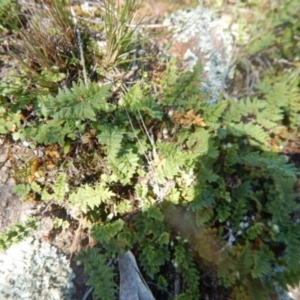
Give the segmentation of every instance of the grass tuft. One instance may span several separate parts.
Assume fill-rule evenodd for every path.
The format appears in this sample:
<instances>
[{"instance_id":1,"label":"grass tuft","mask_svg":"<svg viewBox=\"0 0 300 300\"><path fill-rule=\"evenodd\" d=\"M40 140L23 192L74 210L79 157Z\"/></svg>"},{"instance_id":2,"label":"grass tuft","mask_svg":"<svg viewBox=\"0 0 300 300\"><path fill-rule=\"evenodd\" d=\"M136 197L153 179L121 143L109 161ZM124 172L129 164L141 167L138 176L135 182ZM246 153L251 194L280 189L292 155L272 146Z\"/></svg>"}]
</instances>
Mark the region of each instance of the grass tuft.
<instances>
[{"instance_id":1,"label":"grass tuft","mask_svg":"<svg viewBox=\"0 0 300 300\"><path fill-rule=\"evenodd\" d=\"M78 50L76 46L76 37L74 28L71 17L68 1L55 0L41 8L36 6L32 7L28 6L26 9L29 15L27 24L23 25L20 31L20 39L14 45L14 49L15 57L22 66L27 77L33 82L32 89L39 92L46 89L46 92L55 93L57 92L62 83L69 85L74 78L78 77L79 62L77 58L78 54Z\"/></svg>"},{"instance_id":2,"label":"grass tuft","mask_svg":"<svg viewBox=\"0 0 300 300\"><path fill-rule=\"evenodd\" d=\"M135 18L136 13L142 3L141 0L126 0L122 6L121 1L117 0L110 1L106 0L104 2L104 20L105 24L106 44L106 52L104 64L108 67L115 66L126 63L132 53L136 50L138 43L138 37L134 35L137 33L137 29L138 25L134 27L129 26Z\"/></svg>"}]
</instances>

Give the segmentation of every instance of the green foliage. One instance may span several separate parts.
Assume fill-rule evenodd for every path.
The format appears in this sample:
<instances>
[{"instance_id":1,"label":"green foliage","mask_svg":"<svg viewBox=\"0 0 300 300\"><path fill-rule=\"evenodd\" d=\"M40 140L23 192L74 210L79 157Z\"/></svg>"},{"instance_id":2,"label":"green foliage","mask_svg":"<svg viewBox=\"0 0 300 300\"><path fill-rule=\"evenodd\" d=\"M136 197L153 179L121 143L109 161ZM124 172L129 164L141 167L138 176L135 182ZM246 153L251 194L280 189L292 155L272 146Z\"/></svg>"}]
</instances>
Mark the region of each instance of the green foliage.
<instances>
[{"instance_id":1,"label":"green foliage","mask_svg":"<svg viewBox=\"0 0 300 300\"><path fill-rule=\"evenodd\" d=\"M113 161L110 161L110 166L115 175L117 180L122 184L124 185L128 184L131 180L134 174L136 174L136 170L139 165L139 156L131 151L127 151L129 152L121 153L123 154L121 157L117 158Z\"/></svg>"},{"instance_id":2,"label":"green foliage","mask_svg":"<svg viewBox=\"0 0 300 300\"><path fill-rule=\"evenodd\" d=\"M75 133L76 131L83 132L86 126L81 122L86 120L96 121L100 114L104 112L108 113L114 110L114 106L108 103L107 99L110 95L109 90L111 86L110 85L100 86L94 83L90 83L88 87L83 84L83 81L78 84L73 83L73 87L71 90L67 88L60 89L57 96L55 97L48 95L48 97L41 97L40 107L42 115L46 118L47 121L40 127L38 132L34 138L33 138L35 142L47 145L58 143L63 147L67 139L75 140L77 136ZM53 119L47 120L50 116Z\"/></svg>"},{"instance_id":3,"label":"green foliage","mask_svg":"<svg viewBox=\"0 0 300 300\"><path fill-rule=\"evenodd\" d=\"M30 185L26 184L18 184L13 187L14 192L18 195L22 197L25 197L29 193L31 189Z\"/></svg>"},{"instance_id":4,"label":"green foliage","mask_svg":"<svg viewBox=\"0 0 300 300\"><path fill-rule=\"evenodd\" d=\"M273 104L269 109L273 112L276 110L285 116L286 122L288 122L288 126L293 130L297 130L299 127L300 118L299 115L300 110L299 97L299 80L298 71L291 74L287 74L280 76L276 78L268 76L265 77L263 81L259 84L257 86L263 95L267 99L268 103Z\"/></svg>"},{"instance_id":5,"label":"green foliage","mask_svg":"<svg viewBox=\"0 0 300 300\"><path fill-rule=\"evenodd\" d=\"M133 21L137 10L140 7L141 3L140 1L130 0L125 1L124 5L120 5L119 1L109 1L105 0L104 3L105 12L104 16L106 39L106 43L105 66L110 67L126 63L126 62L130 61L130 55L136 48L137 43L138 45L136 34L136 28L131 28L127 25Z\"/></svg>"},{"instance_id":6,"label":"green foliage","mask_svg":"<svg viewBox=\"0 0 300 300\"><path fill-rule=\"evenodd\" d=\"M219 281L232 290L232 295L242 295L247 299L253 299L254 290L260 286L261 291L260 298L273 291L272 284L277 280L283 287L300 276L299 270L289 268L277 277L273 266L289 266L291 259L295 264L297 259L292 255L293 247L298 247L299 233L287 234L294 227L290 212L299 210L293 191L293 185L296 179L297 171L294 165L288 163L285 157L270 151L273 130L284 120L286 105L276 105L276 99L268 97L242 99L237 102L227 100L213 107L199 101L199 93L193 82L194 75L198 72L197 67L194 73L180 76L169 86L154 106L149 102L147 111L145 101L139 101L147 91L143 91L141 86L135 85L123 100L122 105L130 115L129 130L134 128L136 137L140 137L141 131L134 126L144 121L145 128L153 120L162 120L163 124L158 130L176 125L171 138L157 141L154 145L150 140L150 147L154 147L154 156L147 159L149 174L143 177L147 185L140 183L135 185L135 194L141 205L143 212L134 216L128 224L113 223L96 228L94 237L105 249L114 253L120 249L137 249L138 260L144 271L151 278L157 281L162 268L173 255L184 283L179 299L198 299L200 275L204 267L197 265L186 244L175 240L169 229L176 230L193 245L194 249L207 264L217 271ZM140 165L144 160L137 148L141 146L120 126L100 129L104 131L97 137L104 146L112 175L111 183L115 181L127 186L133 183L133 179L141 172ZM189 230L180 227L185 225L184 218L177 220L183 225L178 225L164 215L163 203L168 199L174 199L177 208L187 207L193 211L195 224ZM188 126L167 115L160 116L148 112L154 109L163 112L165 103L173 109L182 112L182 117L194 106L195 116L201 115L206 125L201 127L191 122ZM218 258L212 258L209 253L224 253ZM155 200L164 202L154 206L148 205ZM193 83L191 88L186 87L188 78ZM174 98L181 84L180 97ZM286 250L278 253L278 247ZM197 234L194 227L199 225ZM189 99L185 107L184 99ZM300 93L296 88L293 93Z\"/></svg>"},{"instance_id":7,"label":"green foliage","mask_svg":"<svg viewBox=\"0 0 300 300\"><path fill-rule=\"evenodd\" d=\"M32 231L33 230L37 230L38 228L38 224L36 218L32 217L31 217L26 220L26 221L21 223L17 223L13 225L6 230L6 232L0 233L0 250L5 250L9 248L12 245L21 241L25 238L30 236Z\"/></svg>"},{"instance_id":8,"label":"green foliage","mask_svg":"<svg viewBox=\"0 0 300 300\"><path fill-rule=\"evenodd\" d=\"M84 263L85 272L90 275L90 277L87 282L87 284L95 288L93 294L96 299L110 300L115 298L117 290L117 286L114 280L116 276L112 267L108 263L108 259L107 255L101 254L99 252L96 248L92 249L88 249L82 252L77 256L77 260L83 261Z\"/></svg>"},{"instance_id":9,"label":"green foliage","mask_svg":"<svg viewBox=\"0 0 300 300\"><path fill-rule=\"evenodd\" d=\"M68 221L64 221L63 219L59 218L55 218L53 222L53 224L54 228L59 229L57 228L62 228L64 230L70 227L70 225Z\"/></svg>"},{"instance_id":10,"label":"green foliage","mask_svg":"<svg viewBox=\"0 0 300 300\"><path fill-rule=\"evenodd\" d=\"M299 209L293 188L299 170L281 153L281 143L285 142L289 133L299 130L300 94L297 72L266 77L257 87L257 95L240 99L228 99L214 105L208 105L199 90L201 83L201 68L198 64L192 72L183 72L177 68L175 59L170 61L160 83L160 91L144 78L132 84L117 86L92 82L84 83L66 67L78 66L78 60L66 61L59 55L53 58L45 57L49 49L38 48L32 53L40 59L27 58L39 67L34 72L32 87L39 88L40 92L32 95L27 91L16 89L12 93L13 85L6 83L1 90L0 132L31 141L41 147L54 145L67 151L56 175L46 174L50 179L18 184L16 191L20 194L36 193L41 201L51 201L64 207L74 219L86 218L94 222L92 233L100 249L88 249L78 257L85 263L85 270L90 276L88 284L95 286L95 297L112 300L117 293L115 269L107 265L108 259L120 251L132 250L147 280L162 283L164 291L173 290L174 272L179 272L182 284L177 299L200 299L202 274L211 276L228 289L233 299L266 299L275 282L284 288L300 279L298 250L300 246ZM126 24L132 20L135 3L129 1L115 14L113 5L106 1L105 30L107 37L107 57L103 60L104 68L126 65L137 42L133 31ZM264 39L258 38L248 51L252 55L273 44L276 36L272 32ZM76 53L69 47L75 36L66 29L71 27L69 15L63 8L59 16L65 21L67 38L67 53ZM293 1L288 1L289 12L284 21L278 20L278 30L289 31L283 25L293 21L289 18ZM53 46L58 27L54 27L46 34ZM30 51L44 36L40 30L31 46L24 42ZM20 122L17 116L25 111L33 119ZM171 203L175 207L170 215L165 208ZM18 83L17 88L29 82L24 79ZM29 72L31 65L26 64L24 68ZM60 220L56 226L64 225ZM63 79L67 84L62 88Z\"/></svg>"},{"instance_id":11,"label":"green foliage","mask_svg":"<svg viewBox=\"0 0 300 300\"><path fill-rule=\"evenodd\" d=\"M89 120L96 121L96 112L111 112L115 108L106 101L106 100L110 94L109 91L111 85L100 86L95 83L91 83L86 87L82 81L78 84L73 83L72 90L68 89L69 88L60 89L56 97L50 95L42 102L42 106L41 108L44 116L47 117L51 116L56 120Z\"/></svg>"},{"instance_id":12,"label":"green foliage","mask_svg":"<svg viewBox=\"0 0 300 300\"><path fill-rule=\"evenodd\" d=\"M119 250L136 249L137 260L147 277L157 281L172 257L184 283L178 298L198 299L201 274L208 267L216 271L219 281L237 295L241 294L251 299L252 287L272 285L273 281L285 286L300 277L300 271L290 267L297 259L292 252L298 245L299 235L290 213L299 210L293 191L293 185L296 179L297 169L282 156L271 150L272 134L279 122L283 123L290 104L279 104L273 97L247 98L235 102L229 99L213 106L199 100L204 96L199 93L199 66L194 71L183 74L178 73L175 81L169 85L167 80L158 100L151 96L148 84L135 84L116 105L108 101L110 86L101 86L91 83L88 88L81 82L73 85L73 89L60 89L57 96L43 97L39 105L44 121L33 140L37 143L65 145L67 139L76 140L79 135L75 133L85 134L88 127L94 130L94 144L98 152L98 182L70 188L72 184L65 171L58 172L54 185L33 182L29 188L40 195L43 201L51 200L71 210L74 216L98 214L97 224L93 229L94 238L108 254L115 255ZM105 260L96 250L92 253L87 252L87 272L91 273L90 285L95 285L112 268L105 267L102 271L91 266L89 255L103 265ZM190 216L189 222L179 214L179 224L165 215L164 205L166 201L174 202L175 209L188 209ZM100 287L97 295L109 298L115 293L113 272L105 278L111 280L108 295ZM173 128L168 138L154 138L158 133ZM122 214L138 209L142 211L124 220ZM295 85L291 102L296 103L299 92ZM276 274L273 266L287 267L284 273ZM178 120L167 112L171 109L178 112ZM19 186L19 191L28 192L28 186ZM195 262L198 255L204 265ZM211 253L223 253L218 257L212 256ZM193 121L201 117L204 122ZM171 274L165 274L167 282Z\"/></svg>"},{"instance_id":13,"label":"green foliage","mask_svg":"<svg viewBox=\"0 0 300 300\"><path fill-rule=\"evenodd\" d=\"M299 40L296 38L299 33L300 27L296 17L299 15L299 6L297 0L280 0L271 4L268 9L263 8L264 4L259 1L253 5L253 20L245 26L245 20L243 19L239 20L240 26L240 42L245 43L245 34L250 34L252 38L248 41L246 50L249 55L259 55L262 53L268 53L274 58L287 59L292 60L299 55ZM264 13L260 12L264 9Z\"/></svg>"},{"instance_id":14,"label":"green foliage","mask_svg":"<svg viewBox=\"0 0 300 300\"><path fill-rule=\"evenodd\" d=\"M5 34L9 33L10 30L14 30L18 29L19 21L17 17L18 9L19 9L17 1L13 0L1 0L0 3L0 33L1 31L0 37L4 37Z\"/></svg>"},{"instance_id":15,"label":"green foliage","mask_svg":"<svg viewBox=\"0 0 300 300\"><path fill-rule=\"evenodd\" d=\"M90 209L93 209L100 205L103 202L109 203L114 194L105 184L106 183L101 183L93 189L93 188L86 186L79 188L76 194L71 194L70 196L70 200L73 205L74 202L72 202L74 200L77 205L76 201L80 201L80 209L84 212L86 212L86 206L89 206Z\"/></svg>"},{"instance_id":16,"label":"green foliage","mask_svg":"<svg viewBox=\"0 0 300 300\"><path fill-rule=\"evenodd\" d=\"M174 263L176 267L184 279L184 284L186 287L186 291L177 297L179 299L199 299L201 290L199 294L199 289L200 275L195 262L192 256L191 251L187 248L187 244L180 238L177 246L176 244L174 255Z\"/></svg>"},{"instance_id":17,"label":"green foliage","mask_svg":"<svg viewBox=\"0 0 300 300\"><path fill-rule=\"evenodd\" d=\"M164 92L162 96L162 103L166 105L170 106L174 105L180 109L193 109L197 110L200 105L201 107L201 101L205 96L198 92L201 84L200 77L201 79L201 65L199 64L196 65L193 72L180 72L175 66L175 61L171 61L171 62L166 71L166 75L165 75L167 79L163 79L162 83L164 86Z\"/></svg>"}]
</instances>

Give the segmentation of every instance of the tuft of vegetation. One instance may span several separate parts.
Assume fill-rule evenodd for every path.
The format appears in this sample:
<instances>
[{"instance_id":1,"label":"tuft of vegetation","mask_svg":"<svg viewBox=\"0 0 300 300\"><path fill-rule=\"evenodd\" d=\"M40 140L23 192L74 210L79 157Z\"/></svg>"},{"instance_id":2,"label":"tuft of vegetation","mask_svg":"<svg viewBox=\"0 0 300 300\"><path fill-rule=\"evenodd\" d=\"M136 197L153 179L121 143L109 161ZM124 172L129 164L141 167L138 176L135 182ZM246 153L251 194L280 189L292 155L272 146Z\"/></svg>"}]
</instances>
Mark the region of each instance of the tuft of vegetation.
<instances>
[{"instance_id":1,"label":"tuft of vegetation","mask_svg":"<svg viewBox=\"0 0 300 300\"><path fill-rule=\"evenodd\" d=\"M129 56L136 52L136 50L139 46L138 37L136 33L138 27L138 23L135 25L132 24L135 19L137 10L141 7L142 1L130 0L125 1L123 6L120 1L111 1L105 0L104 3L105 42L106 44L105 51L104 64L109 67L116 66L123 64L131 60Z\"/></svg>"},{"instance_id":2,"label":"tuft of vegetation","mask_svg":"<svg viewBox=\"0 0 300 300\"><path fill-rule=\"evenodd\" d=\"M158 60L153 67L146 66L132 75L132 64L138 65L140 58L134 55L138 47L143 48L137 29L131 27L139 2L127 0L123 6L117 1L105 1L99 13L104 18L104 26L99 26L106 39L105 48L99 49L89 30L75 20L69 2L53 0L47 10L31 10L27 22L21 30L19 45L13 48L12 58L18 53L24 62L19 67L12 80L4 79L0 87L0 133L42 151L45 159L35 157L27 163L19 173L16 191L28 199L53 203L65 210L71 219L90 228L98 247L87 249L77 257L85 263L85 270L91 276L87 284L95 286L95 299L113 299L118 293L116 269L109 261L119 253L130 249L136 256L146 281L156 282L156 298L203 299L206 292L204 281L215 282L221 292L231 299L265 299L276 291L276 285L284 289L300 281L299 259L300 239L299 206L294 189L299 170L281 151L292 136L299 136L300 85L298 69L278 70L276 66L262 74L262 79L249 94L239 98L229 97L212 106L205 102L207 95L200 93L202 67L198 64L192 72L183 72L174 58L165 63ZM283 23L272 25L273 30L287 30ZM260 46L256 52L251 48L247 54L253 55L267 49ZM46 31L41 30L43 22L51 22ZM155 78L155 67L162 69L160 76ZM172 287L176 276L180 283L177 288ZM56 226L63 226L63 220L59 219ZM8 234L5 243L13 239ZM122 72L131 74L122 77Z\"/></svg>"}]
</instances>

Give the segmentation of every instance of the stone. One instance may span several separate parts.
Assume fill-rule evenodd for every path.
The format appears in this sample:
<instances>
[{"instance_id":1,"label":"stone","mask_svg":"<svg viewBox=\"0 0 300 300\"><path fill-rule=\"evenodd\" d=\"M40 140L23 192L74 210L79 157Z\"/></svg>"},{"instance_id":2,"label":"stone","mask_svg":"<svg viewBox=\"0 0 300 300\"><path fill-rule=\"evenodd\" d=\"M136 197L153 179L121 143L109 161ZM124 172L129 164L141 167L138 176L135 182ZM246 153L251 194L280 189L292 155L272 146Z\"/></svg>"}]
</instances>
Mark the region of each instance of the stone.
<instances>
[{"instance_id":1,"label":"stone","mask_svg":"<svg viewBox=\"0 0 300 300\"><path fill-rule=\"evenodd\" d=\"M175 55L184 61L186 70L191 70L199 60L203 68L203 77L204 81L201 90L208 94L207 103L217 103L222 92L226 89L228 81L233 78L234 70L233 58L234 46L234 36L230 29L230 24L223 18L218 18L214 12L201 6L199 6L193 9L180 10L170 15L164 22L165 25L169 25L169 29L172 30L174 42L170 50L171 55Z\"/></svg>"}]
</instances>

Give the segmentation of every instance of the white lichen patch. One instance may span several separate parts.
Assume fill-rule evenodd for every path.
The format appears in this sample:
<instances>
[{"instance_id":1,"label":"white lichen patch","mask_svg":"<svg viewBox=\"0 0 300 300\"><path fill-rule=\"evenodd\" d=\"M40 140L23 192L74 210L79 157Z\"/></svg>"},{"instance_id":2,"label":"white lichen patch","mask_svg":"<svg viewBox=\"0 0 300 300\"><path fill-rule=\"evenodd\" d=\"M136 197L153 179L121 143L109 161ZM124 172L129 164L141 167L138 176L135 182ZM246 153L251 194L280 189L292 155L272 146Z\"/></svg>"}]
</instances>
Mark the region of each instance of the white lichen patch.
<instances>
[{"instance_id":1,"label":"white lichen patch","mask_svg":"<svg viewBox=\"0 0 300 300\"><path fill-rule=\"evenodd\" d=\"M64 254L60 252L57 248L48 243L39 242L31 237L17 244L12 246L7 250L0 254L0 299L12 300L16 300L20 299L25 300L36 300L40 299L55 300L66 300L71 299L74 287L72 281L74 275Z\"/></svg>"},{"instance_id":2,"label":"white lichen patch","mask_svg":"<svg viewBox=\"0 0 300 300\"><path fill-rule=\"evenodd\" d=\"M189 44L193 40L193 49L188 49L188 53L185 53L183 59L188 58L188 69L192 69L198 60L200 60L204 69L205 79L202 88L204 92L208 93L208 102L213 103L218 102L220 94L226 87L228 80L232 79L234 70L233 65L234 37L230 30L230 24L223 19L216 16L214 12L208 9L199 6L193 9L180 10L172 14L164 21L169 26L173 33L173 39L178 42Z\"/></svg>"}]
</instances>

